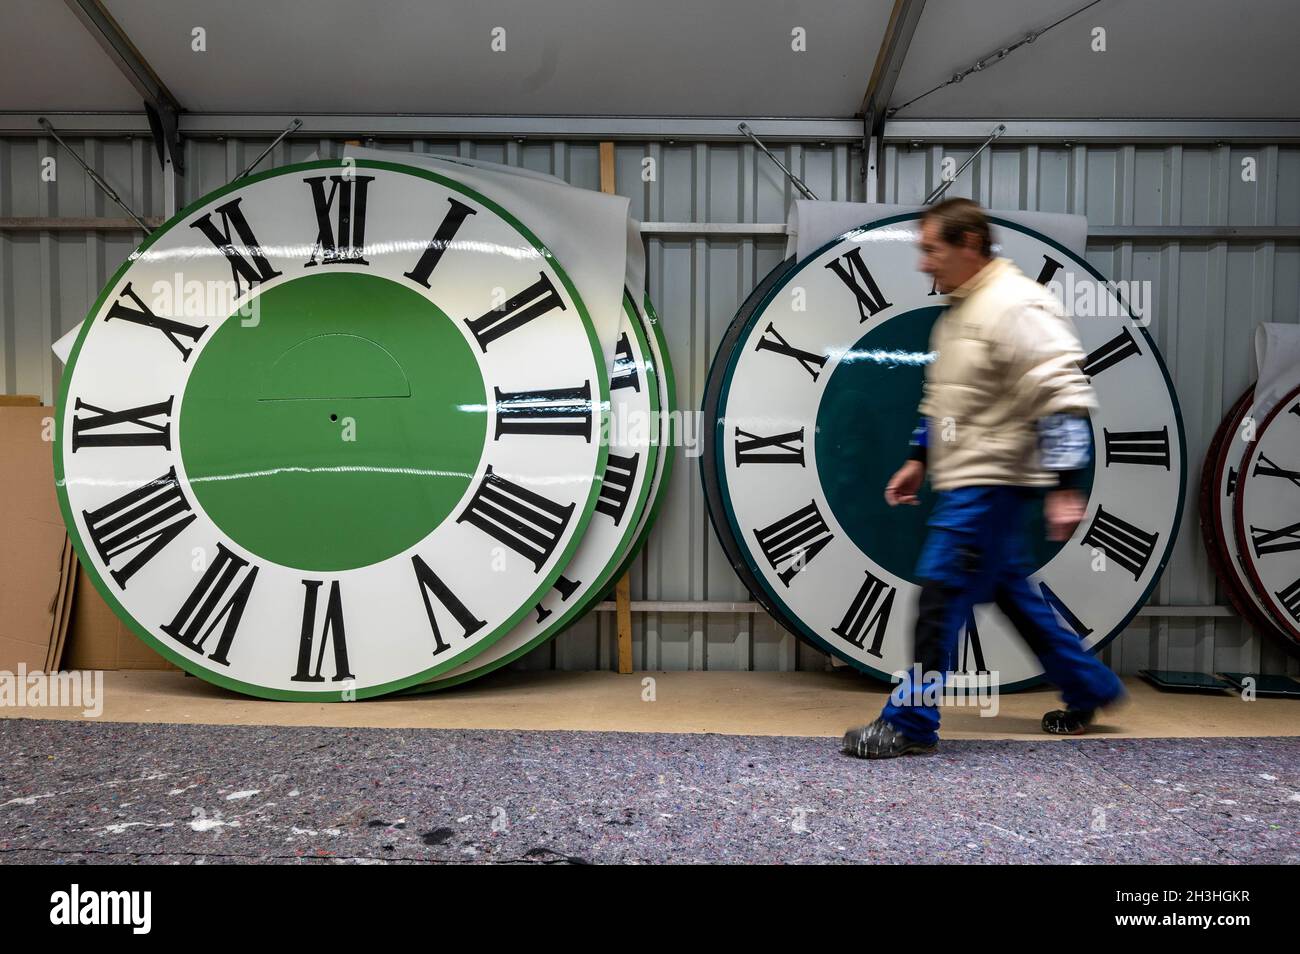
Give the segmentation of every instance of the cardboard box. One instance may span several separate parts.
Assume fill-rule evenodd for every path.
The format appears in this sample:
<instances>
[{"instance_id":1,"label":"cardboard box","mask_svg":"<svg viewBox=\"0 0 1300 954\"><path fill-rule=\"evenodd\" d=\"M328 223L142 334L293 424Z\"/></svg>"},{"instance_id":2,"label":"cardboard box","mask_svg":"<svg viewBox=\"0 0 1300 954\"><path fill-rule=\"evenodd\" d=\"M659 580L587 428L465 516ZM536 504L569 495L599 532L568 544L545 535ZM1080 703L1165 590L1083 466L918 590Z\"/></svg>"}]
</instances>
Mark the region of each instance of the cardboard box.
<instances>
[{"instance_id":1,"label":"cardboard box","mask_svg":"<svg viewBox=\"0 0 1300 954\"><path fill-rule=\"evenodd\" d=\"M8 396L0 405L0 670L15 671L21 662L31 671L45 670L57 638L65 587L65 557L66 535L54 488L52 445L54 410L30 396Z\"/></svg>"},{"instance_id":2,"label":"cardboard box","mask_svg":"<svg viewBox=\"0 0 1300 954\"><path fill-rule=\"evenodd\" d=\"M80 566L66 532L54 485L52 436L55 410L29 395L0 395L0 670L15 672L21 662L30 671L64 669L173 669L177 668L133 635L106 604Z\"/></svg>"},{"instance_id":3,"label":"cardboard box","mask_svg":"<svg viewBox=\"0 0 1300 954\"><path fill-rule=\"evenodd\" d=\"M60 574L60 588L56 598L55 614L50 645L45 668L47 672L59 671L61 665L66 638L69 627L73 593L76 580L76 559L70 538L65 535L65 539Z\"/></svg>"},{"instance_id":4,"label":"cardboard box","mask_svg":"<svg viewBox=\"0 0 1300 954\"><path fill-rule=\"evenodd\" d=\"M123 669L173 670L178 668L136 637L105 602L75 557L76 575L70 625L64 653L63 669L111 670Z\"/></svg>"}]
</instances>

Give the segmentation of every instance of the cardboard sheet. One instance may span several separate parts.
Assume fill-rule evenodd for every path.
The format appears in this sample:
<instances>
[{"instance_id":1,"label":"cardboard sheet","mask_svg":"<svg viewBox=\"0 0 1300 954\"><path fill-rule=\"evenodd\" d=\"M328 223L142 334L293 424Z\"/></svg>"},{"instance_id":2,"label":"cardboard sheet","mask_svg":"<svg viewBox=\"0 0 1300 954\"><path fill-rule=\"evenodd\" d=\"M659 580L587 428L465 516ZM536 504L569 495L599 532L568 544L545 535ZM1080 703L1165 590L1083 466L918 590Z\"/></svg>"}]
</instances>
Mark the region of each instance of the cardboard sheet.
<instances>
[{"instance_id":1,"label":"cardboard sheet","mask_svg":"<svg viewBox=\"0 0 1300 954\"><path fill-rule=\"evenodd\" d=\"M52 444L53 408L26 403L0 405L0 500L0 670L15 671L21 662L30 671L43 670L49 661L52 640L56 635L55 624L61 604L61 579L67 539L54 488Z\"/></svg>"}]
</instances>

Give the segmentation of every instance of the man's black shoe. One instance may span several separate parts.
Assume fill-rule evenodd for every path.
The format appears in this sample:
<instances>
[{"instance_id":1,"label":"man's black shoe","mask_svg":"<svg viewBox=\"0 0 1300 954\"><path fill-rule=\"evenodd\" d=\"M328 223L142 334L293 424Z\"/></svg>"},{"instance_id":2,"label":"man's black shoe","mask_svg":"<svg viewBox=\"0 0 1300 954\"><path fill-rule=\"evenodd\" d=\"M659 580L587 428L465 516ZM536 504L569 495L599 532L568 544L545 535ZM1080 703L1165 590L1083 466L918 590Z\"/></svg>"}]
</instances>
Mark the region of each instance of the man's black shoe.
<instances>
[{"instance_id":1,"label":"man's black shoe","mask_svg":"<svg viewBox=\"0 0 1300 954\"><path fill-rule=\"evenodd\" d=\"M1059 709L1047 712L1043 717L1041 723L1043 731L1051 734L1074 735L1081 735L1086 733L1088 727L1095 718L1096 710Z\"/></svg>"},{"instance_id":2,"label":"man's black shoe","mask_svg":"<svg viewBox=\"0 0 1300 954\"><path fill-rule=\"evenodd\" d=\"M868 725L847 731L843 740L843 751L856 757L870 759L895 757L908 754L928 754L936 749L938 743L922 743L911 739L901 733L882 717Z\"/></svg>"}]
</instances>

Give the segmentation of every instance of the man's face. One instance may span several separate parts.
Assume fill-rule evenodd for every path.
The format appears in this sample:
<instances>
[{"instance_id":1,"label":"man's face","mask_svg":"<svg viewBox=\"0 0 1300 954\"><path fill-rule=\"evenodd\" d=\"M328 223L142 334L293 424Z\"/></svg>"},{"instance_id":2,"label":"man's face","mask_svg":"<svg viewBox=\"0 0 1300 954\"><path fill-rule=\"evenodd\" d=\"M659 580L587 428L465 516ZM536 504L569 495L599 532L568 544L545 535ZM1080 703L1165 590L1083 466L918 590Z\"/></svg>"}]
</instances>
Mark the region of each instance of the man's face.
<instances>
[{"instance_id":1,"label":"man's face","mask_svg":"<svg viewBox=\"0 0 1300 954\"><path fill-rule=\"evenodd\" d=\"M933 279L937 292L947 294L962 284L983 266L985 260L973 247L976 240L973 234L967 232L964 237L971 245L951 245L944 241L940 233L940 224L932 219L923 223L918 249L921 255L920 270Z\"/></svg>"}]
</instances>

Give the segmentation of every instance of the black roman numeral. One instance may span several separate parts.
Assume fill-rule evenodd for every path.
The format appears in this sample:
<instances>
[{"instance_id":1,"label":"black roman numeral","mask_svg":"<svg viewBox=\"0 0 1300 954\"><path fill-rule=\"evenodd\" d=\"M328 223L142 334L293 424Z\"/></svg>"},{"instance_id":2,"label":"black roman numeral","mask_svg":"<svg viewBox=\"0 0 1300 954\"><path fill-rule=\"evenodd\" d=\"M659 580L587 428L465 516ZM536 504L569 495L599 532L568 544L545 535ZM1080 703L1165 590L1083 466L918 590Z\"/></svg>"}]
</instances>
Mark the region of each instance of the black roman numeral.
<instances>
[{"instance_id":1,"label":"black roman numeral","mask_svg":"<svg viewBox=\"0 0 1300 954\"><path fill-rule=\"evenodd\" d=\"M311 267L321 264L370 264L363 256L368 183L374 180L374 176L332 175L328 177L331 185L327 196L324 185L327 177L309 177L302 180L310 186L318 228L318 234L311 258L303 267ZM331 221L330 214L334 209L337 200L337 229Z\"/></svg>"},{"instance_id":2,"label":"black roman numeral","mask_svg":"<svg viewBox=\"0 0 1300 954\"><path fill-rule=\"evenodd\" d=\"M336 682L355 678L349 666L344 620L341 603L339 580L331 581L319 647L315 655L314 668L312 658L315 642L315 627L317 596L323 580L301 580L306 589L298 656L297 669L291 680L301 682L323 682L322 667L326 649L332 643L334 652L335 674L331 680Z\"/></svg>"},{"instance_id":3,"label":"black roman numeral","mask_svg":"<svg viewBox=\"0 0 1300 954\"><path fill-rule=\"evenodd\" d=\"M640 393L640 383L635 362L627 333L623 332L620 336L616 349L613 372L610 381L610 391L631 387L636 392Z\"/></svg>"},{"instance_id":4,"label":"black roman numeral","mask_svg":"<svg viewBox=\"0 0 1300 954\"><path fill-rule=\"evenodd\" d=\"M754 350L768 350L791 357L796 359L815 381L827 359L825 355L818 355L791 347L775 328L773 324L769 323ZM767 337L770 332L774 340L769 341Z\"/></svg>"},{"instance_id":5,"label":"black roman numeral","mask_svg":"<svg viewBox=\"0 0 1300 954\"><path fill-rule=\"evenodd\" d=\"M574 388L543 389L517 392L504 392L494 385L494 397L497 413L494 440L499 440L503 434L536 434L582 436L589 443L591 439L591 427L593 411L590 382L585 380L582 386Z\"/></svg>"},{"instance_id":6,"label":"black roman numeral","mask_svg":"<svg viewBox=\"0 0 1300 954\"><path fill-rule=\"evenodd\" d=\"M489 464L485 475L466 508L457 518L457 522L467 522L488 534L532 562L535 574L545 565L562 536L575 508L575 504L562 505L497 475Z\"/></svg>"},{"instance_id":7,"label":"black roman numeral","mask_svg":"<svg viewBox=\"0 0 1300 954\"><path fill-rule=\"evenodd\" d=\"M629 456L616 455L611 452L608 456L606 469L595 510L612 518L616 526L619 525L627 507L639 467L640 453Z\"/></svg>"},{"instance_id":8,"label":"black roman numeral","mask_svg":"<svg viewBox=\"0 0 1300 954\"><path fill-rule=\"evenodd\" d=\"M567 601L581 584L581 581L572 581L562 574L557 579L553 587L560 592L562 601Z\"/></svg>"},{"instance_id":9,"label":"black roman numeral","mask_svg":"<svg viewBox=\"0 0 1300 954\"><path fill-rule=\"evenodd\" d=\"M1084 374L1091 378L1130 357L1142 353L1137 343L1133 338L1127 326L1119 334L1086 356L1082 370Z\"/></svg>"},{"instance_id":10,"label":"black roman numeral","mask_svg":"<svg viewBox=\"0 0 1300 954\"><path fill-rule=\"evenodd\" d=\"M1283 605L1293 618L1300 622L1300 577L1297 580L1282 590L1275 593Z\"/></svg>"},{"instance_id":11,"label":"black roman numeral","mask_svg":"<svg viewBox=\"0 0 1300 954\"><path fill-rule=\"evenodd\" d=\"M1051 256L1044 254L1044 261L1036 280L1041 285L1046 286L1053 278L1056 273L1063 267L1063 263L1052 258Z\"/></svg>"},{"instance_id":12,"label":"black roman numeral","mask_svg":"<svg viewBox=\"0 0 1300 954\"><path fill-rule=\"evenodd\" d=\"M105 317L105 321L116 318L153 328L163 333L182 355L183 360L187 360L193 349L182 344L177 335L197 341L206 329L208 325L194 326L172 319L156 316L143 302L128 283L122 290L122 295L130 298L136 304L134 308L129 306L119 297Z\"/></svg>"},{"instance_id":13,"label":"black roman numeral","mask_svg":"<svg viewBox=\"0 0 1300 954\"><path fill-rule=\"evenodd\" d=\"M1251 526L1252 544L1257 558L1274 553L1300 550L1300 522L1275 530Z\"/></svg>"},{"instance_id":14,"label":"black roman numeral","mask_svg":"<svg viewBox=\"0 0 1300 954\"><path fill-rule=\"evenodd\" d=\"M123 590L132 576L196 519L179 486L174 466L165 474L129 492L95 511L82 511L88 534L101 560L108 566L115 557L130 551L136 551L122 567L110 571L111 576Z\"/></svg>"},{"instance_id":15,"label":"black roman numeral","mask_svg":"<svg viewBox=\"0 0 1300 954\"><path fill-rule=\"evenodd\" d=\"M560 593L561 602L566 602L581 585L581 581L573 581L561 574L552 587ZM535 608L537 612L537 622L541 623L551 615L553 611L545 608L540 601Z\"/></svg>"},{"instance_id":16,"label":"black roman numeral","mask_svg":"<svg viewBox=\"0 0 1300 954\"><path fill-rule=\"evenodd\" d=\"M1238 478L1238 473L1236 468L1230 467L1226 483L1225 494L1226 497L1231 497L1235 494Z\"/></svg>"},{"instance_id":17,"label":"black roman numeral","mask_svg":"<svg viewBox=\"0 0 1300 954\"><path fill-rule=\"evenodd\" d=\"M869 571L865 571L866 579L854 596L842 620L831 631L853 645L878 658L882 656L882 644L887 631L896 589L875 576ZM872 637L870 645L865 646L868 634Z\"/></svg>"},{"instance_id":18,"label":"black roman numeral","mask_svg":"<svg viewBox=\"0 0 1300 954\"><path fill-rule=\"evenodd\" d=\"M167 401L118 411L110 411L76 398L74 410L90 410L94 416L73 418L72 450L74 454L83 447L159 446L170 450L170 421L155 422L146 419L158 416L169 417L174 399L169 397ZM128 422L144 429L135 431L113 431L106 433L88 433Z\"/></svg>"},{"instance_id":19,"label":"black roman numeral","mask_svg":"<svg viewBox=\"0 0 1300 954\"><path fill-rule=\"evenodd\" d=\"M1040 582L1039 586L1041 594L1044 600L1065 622L1078 637L1082 640L1092 633L1092 628L1087 626L1062 600L1045 582Z\"/></svg>"},{"instance_id":20,"label":"black roman numeral","mask_svg":"<svg viewBox=\"0 0 1300 954\"><path fill-rule=\"evenodd\" d=\"M1170 449L1168 427L1164 426L1160 430L1121 432L1111 432L1103 427L1106 459L1106 466L1116 463L1161 466L1168 471L1170 467Z\"/></svg>"},{"instance_id":21,"label":"black roman numeral","mask_svg":"<svg viewBox=\"0 0 1300 954\"><path fill-rule=\"evenodd\" d=\"M562 300L547 275L539 271L539 280L511 298L502 306L490 310L478 318L465 320L484 353L491 342L527 323L555 309L566 310Z\"/></svg>"},{"instance_id":22,"label":"black roman numeral","mask_svg":"<svg viewBox=\"0 0 1300 954\"><path fill-rule=\"evenodd\" d=\"M804 427L797 431L764 437L741 430L737 425L735 433L735 461L737 467L747 463L799 464L802 468L805 464L804 455ZM766 451L761 450L770 447L777 449Z\"/></svg>"},{"instance_id":23,"label":"black roman numeral","mask_svg":"<svg viewBox=\"0 0 1300 954\"><path fill-rule=\"evenodd\" d=\"M985 673L989 671L986 664L973 607L968 610L965 625L962 632L960 648L954 669L955 672L966 672Z\"/></svg>"},{"instance_id":24,"label":"black roman numeral","mask_svg":"<svg viewBox=\"0 0 1300 954\"><path fill-rule=\"evenodd\" d=\"M191 228L198 229L226 258L230 266L237 296L243 293L242 281L247 283L249 289L258 284L279 276L281 272L275 271L263 253L240 206L242 196L213 209L221 217L221 227L216 226L212 220L212 212L207 213L190 224ZM248 250L249 256L245 256L231 239L232 227L243 249Z\"/></svg>"},{"instance_id":25,"label":"black roman numeral","mask_svg":"<svg viewBox=\"0 0 1300 954\"><path fill-rule=\"evenodd\" d=\"M1154 552L1159 536L1158 532L1147 532L1106 511L1100 505L1088 529L1081 541L1081 545L1098 548L1104 551L1110 558L1133 574L1135 580L1140 578Z\"/></svg>"},{"instance_id":26,"label":"black roman numeral","mask_svg":"<svg viewBox=\"0 0 1300 954\"><path fill-rule=\"evenodd\" d=\"M765 557L784 585L788 586L795 574L803 570L834 537L813 500L808 506L799 509L762 529L754 531ZM777 567L781 563L787 563L786 569L781 570Z\"/></svg>"},{"instance_id":27,"label":"black roman numeral","mask_svg":"<svg viewBox=\"0 0 1300 954\"><path fill-rule=\"evenodd\" d=\"M466 638L485 626L486 622L476 617L429 567L419 555L413 555L412 561L418 584L435 641L434 657L451 648L444 640L436 616L430 594L450 613Z\"/></svg>"},{"instance_id":28,"label":"black roman numeral","mask_svg":"<svg viewBox=\"0 0 1300 954\"><path fill-rule=\"evenodd\" d=\"M1300 471L1285 469L1261 453L1256 463L1253 476L1264 476L1281 478L1300 486Z\"/></svg>"},{"instance_id":29,"label":"black roman numeral","mask_svg":"<svg viewBox=\"0 0 1300 954\"><path fill-rule=\"evenodd\" d=\"M891 303L887 301L862 259L862 247L855 247L844 255L826 264L855 295L860 315L860 323L868 320L886 308L891 307ZM849 265L843 264L846 258Z\"/></svg>"},{"instance_id":30,"label":"black roman numeral","mask_svg":"<svg viewBox=\"0 0 1300 954\"><path fill-rule=\"evenodd\" d=\"M865 264L862 260L862 248L859 246L825 265L839 276L858 301L858 324L876 316L891 306ZM849 265L844 264L845 259L849 259Z\"/></svg>"},{"instance_id":31,"label":"black roman numeral","mask_svg":"<svg viewBox=\"0 0 1300 954\"><path fill-rule=\"evenodd\" d=\"M427 288L429 287L429 278L445 251L452 243L456 234L468 216L476 214L475 210L453 198L448 198L450 208L412 271L405 273L405 277L409 278Z\"/></svg>"},{"instance_id":32,"label":"black roman numeral","mask_svg":"<svg viewBox=\"0 0 1300 954\"><path fill-rule=\"evenodd\" d=\"M216 646L208 658L222 665L228 665L228 653L249 599L259 569L218 542L217 557L207 568L197 585L186 599L173 619L159 628L183 646L201 655L205 652L205 642L219 623L225 621ZM236 579L244 569L249 569L242 581L235 585ZM223 605L219 605L233 585L235 587Z\"/></svg>"}]
</instances>

